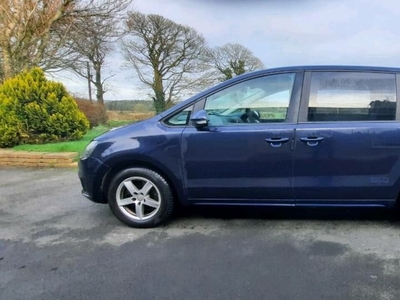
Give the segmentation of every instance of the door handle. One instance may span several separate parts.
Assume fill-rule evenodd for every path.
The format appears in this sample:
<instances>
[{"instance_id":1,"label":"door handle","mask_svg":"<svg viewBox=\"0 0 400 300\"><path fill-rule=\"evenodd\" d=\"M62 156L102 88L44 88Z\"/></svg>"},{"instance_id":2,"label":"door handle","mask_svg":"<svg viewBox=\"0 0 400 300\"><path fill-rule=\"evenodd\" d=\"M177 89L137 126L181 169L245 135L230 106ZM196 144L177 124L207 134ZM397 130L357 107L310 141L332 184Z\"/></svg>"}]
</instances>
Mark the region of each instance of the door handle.
<instances>
[{"instance_id":1,"label":"door handle","mask_svg":"<svg viewBox=\"0 0 400 300\"><path fill-rule=\"evenodd\" d=\"M289 140L289 138L285 137L282 138L278 137L273 137L271 138L266 138L265 141L271 145L273 147L279 147L284 143L288 142Z\"/></svg>"},{"instance_id":2,"label":"door handle","mask_svg":"<svg viewBox=\"0 0 400 300\"><path fill-rule=\"evenodd\" d=\"M304 137L300 138L301 141L307 143L308 146L312 147L317 146L320 142L324 140L324 137Z\"/></svg>"}]
</instances>

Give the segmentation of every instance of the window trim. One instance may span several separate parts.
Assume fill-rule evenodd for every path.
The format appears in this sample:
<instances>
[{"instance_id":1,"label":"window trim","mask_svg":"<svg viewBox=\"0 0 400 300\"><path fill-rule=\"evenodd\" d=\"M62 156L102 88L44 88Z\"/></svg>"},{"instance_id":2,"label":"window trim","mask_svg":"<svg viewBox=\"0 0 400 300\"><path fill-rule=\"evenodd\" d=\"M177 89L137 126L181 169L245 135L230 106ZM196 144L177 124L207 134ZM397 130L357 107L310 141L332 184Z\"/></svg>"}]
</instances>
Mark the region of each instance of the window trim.
<instances>
[{"instance_id":1,"label":"window trim","mask_svg":"<svg viewBox=\"0 0 400 300\"><path fill-rule=\"evenodd\" d=\"M167 120L171 118L180 113L186 109L192 106L193 106L193 108L190 115L191 116L194 113L195 103L191 103L186 106L166 116L161 120L160 121L163 125L169 128L183 128L189 126L190 120L190 116L189 119L187 120L187 124L179 125L174 125L167 123Z\"/></svg>"},{"instance_id":2,"label":"window trim","mask_svg":"<svg viewBox=\"0 0 400 300\"><path fill-rule=\"evenodd\" d=\"M209 97L221 91L231 87L238 84L258 78L271 76L285 74L293 74L295 75L293 83L292 92L289 101L288 112L287 110L286 119L282 122L260 123L238 123L222 125L209 126L214 128L223 127L251 126L266 126L288 124L297 124L298 119L298 114L300 103L304 74L305 72L302 70L287 70L289 71L273 72L259 75L241 80L217 90L212 93L208 94L199 101L203 102L201 109L205 109L206 102Z\"/></svg>"},{"instance_id":3,"label":"window trim","mask_svg":"<svg viewBox=\"0 0 400 300\"><path fill-rule=\"evenodd\" d=\"M395 74L396 82L396 112L395 117L396 115L396 120L394 121L399 121L400 119L400 94L399 96L400 90L400 74L398 73Z\"/></svg>"},{"instance_id":4,"label":"window trim","mask_svg":"<svg viewBox=\"0 0 400 300\"><path fill-rule=\"evenodd\" d=\"M400 74L393 72L365 70L360 71L352 70L334 70L326 69L328 70L306 71L304 76L303 89L301 99L299 116L298 121L299 124L320 124L318 123L325 124L327 123L332 124L348 123L349 122L353 123L355 122L362 123L366 122L370 123L395 122L399 122L400 118L400 109L399 105L400 101L400 94L399 96L400 88ZM395 76L396 106L396 120L369 120L329 121L308 121L308 113L310 94L311 83L311 79L312 73L333 73L331 72L354 73L370 73L389 74Z\"/></svg>"}]
</instances>

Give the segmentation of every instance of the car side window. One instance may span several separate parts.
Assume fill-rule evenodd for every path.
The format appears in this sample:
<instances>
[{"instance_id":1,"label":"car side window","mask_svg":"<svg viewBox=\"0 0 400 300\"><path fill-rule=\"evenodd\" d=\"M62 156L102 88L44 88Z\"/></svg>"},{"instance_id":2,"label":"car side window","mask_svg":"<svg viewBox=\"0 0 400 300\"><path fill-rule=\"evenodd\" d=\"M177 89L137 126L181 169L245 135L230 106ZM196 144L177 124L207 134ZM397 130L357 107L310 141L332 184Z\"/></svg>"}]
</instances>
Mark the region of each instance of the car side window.
<instances>
[{"instance_id":1,"label":"car side window","mask_svg":"<svg viewBox=\"0 0 400 300\"><path fill-rule=\"evenodd\" d=\"M164 123L170 126L183 126L188 125L190 117L191 114L193 109L193 105L192 105L176 113L165 120Z\"/></svg>"},{"instance_id":2,"label":"car side window","mask_svg":"<svg viewBox=\"0 0 400 300\"><path fill-rule=\"evenodd\" d=\"M283 74L270 75L251 79L231 86L208 97L205 104L205 109L209 117L209 125L213 126L226 125L236 125L252 123L266 123L285 122L292 92L295 77L295 73L287 73Z\"/></svg>"},{"instance_id":3,"label":"car side window","mask_svg":"<svg viewBox=\"0 0 400 300\"><path fill-rule=\"evenodd\" d=\"M396 81L395 74L345 72L313 72L311 76L310 92L308 112L308 121L370 121L395 120L396 116Z\"/></svg>"}]
</instances>

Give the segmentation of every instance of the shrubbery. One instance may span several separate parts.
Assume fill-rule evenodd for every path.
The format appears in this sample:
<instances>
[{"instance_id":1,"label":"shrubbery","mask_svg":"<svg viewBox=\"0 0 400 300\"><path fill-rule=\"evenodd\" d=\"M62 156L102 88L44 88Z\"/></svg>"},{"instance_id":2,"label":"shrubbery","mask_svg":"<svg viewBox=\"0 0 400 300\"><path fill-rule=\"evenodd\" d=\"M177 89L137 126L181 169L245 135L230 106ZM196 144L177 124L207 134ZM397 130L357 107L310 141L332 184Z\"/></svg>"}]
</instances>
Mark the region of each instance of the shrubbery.
<instances>
[{"instance_id":1,"label":"shrubbery","mask_svg":"<svg viewBox=\"0 0 400 300\"><path fill-rule=\"evenodd\" d=\"M101 124L106 124L108 119L107 114L105 108L104 108L98 104L85 99L79 98L75 98L76 103L77 103L79 108L85 115L88 120L89 120L90 126L92 128Z\"/></svg>"},{"instance_id":2,"label":"shrubbery","mask_svg":"<svg viewBox=\"0 0 400 300\"><path fill-rule=\"evenodd\" d=\"M68 93L63 85L59 83L47 80L43 71L37 67L29 71L26 71L6 81L0 87L0 147L11 147L15 145L26 143L34 143L38 144L53 141L60 141L80 139L87 131L89 127L89 123L85 116L79 109L75 101Z\"/></svg>"}]
</instances>

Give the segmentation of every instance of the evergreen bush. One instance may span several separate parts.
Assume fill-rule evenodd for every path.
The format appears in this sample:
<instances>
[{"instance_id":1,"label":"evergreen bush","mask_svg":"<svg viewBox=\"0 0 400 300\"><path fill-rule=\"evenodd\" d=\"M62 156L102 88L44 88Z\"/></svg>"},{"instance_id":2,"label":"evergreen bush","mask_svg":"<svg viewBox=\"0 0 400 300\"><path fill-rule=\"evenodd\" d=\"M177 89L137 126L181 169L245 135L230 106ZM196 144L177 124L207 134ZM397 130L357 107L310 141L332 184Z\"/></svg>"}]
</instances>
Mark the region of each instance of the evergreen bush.
<instances>
[{"instance_id":1,"label":"evergreen bush","mask_svg":"<svg viewBox=\"0 0 400 300\"><path fill-rule=\"evenodd\" d=\"M81 138L89 129L89 123L85 116L79 109L75 101L68 93L63 85L59 83L47 80L43 71L39 68L33 68L5 81L0 87L0 147L11 147L19 144L30 143L37 144L57 141L76 140Z\"/></svg>"}]
</instances>

